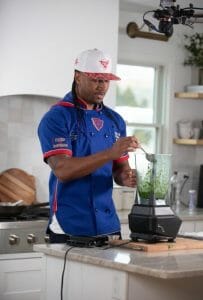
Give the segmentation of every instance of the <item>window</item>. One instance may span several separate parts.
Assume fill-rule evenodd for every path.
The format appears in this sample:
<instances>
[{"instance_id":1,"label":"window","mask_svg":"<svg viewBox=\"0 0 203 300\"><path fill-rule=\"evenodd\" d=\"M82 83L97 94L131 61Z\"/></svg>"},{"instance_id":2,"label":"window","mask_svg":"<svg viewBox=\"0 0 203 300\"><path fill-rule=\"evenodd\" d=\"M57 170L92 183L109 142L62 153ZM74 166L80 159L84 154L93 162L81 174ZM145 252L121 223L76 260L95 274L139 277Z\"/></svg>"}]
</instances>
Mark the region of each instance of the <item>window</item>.
<instances>
[{"instance_id":1,"label":"window","mask_svg":"<svg viewBox=\"0 0 203 300\"><path fill-rule=\"evenodd\" d=\"M160 141L163 116L162 110L163 106L162 100L163 74L163 67L147 66L139 66L123 64L117 64L117 73L121 80L117 82L117 93L115 110L123 117L127 125L127 135L135 135L146 151L153 153L160 151L161 146ZM130 158L129 162L132 167L134 166L134 155L130 153Z\"/></svg>"}]
</instances>

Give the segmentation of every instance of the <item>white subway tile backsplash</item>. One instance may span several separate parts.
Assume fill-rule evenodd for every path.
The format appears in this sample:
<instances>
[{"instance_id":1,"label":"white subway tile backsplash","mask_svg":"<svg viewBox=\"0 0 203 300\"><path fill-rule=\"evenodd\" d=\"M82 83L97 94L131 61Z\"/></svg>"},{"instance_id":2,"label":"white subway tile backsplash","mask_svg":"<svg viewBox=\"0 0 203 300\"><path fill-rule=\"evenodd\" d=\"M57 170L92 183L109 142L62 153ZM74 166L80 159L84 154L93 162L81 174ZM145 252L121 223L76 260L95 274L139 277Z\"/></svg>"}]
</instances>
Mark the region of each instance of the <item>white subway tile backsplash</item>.
<instances>
[{"instance_id":1,"label":"white subway tile backsplash","mask_svg":"<svg viewBox=\"0 0 203 300\"><path fill-rule=\"evenodd\" d=\"M5 101L8 101L9 109L9 111L13 109L20 110L22 110L22 107L23 99L21 95L17 96L12 96L4 97Z\"/></svg>"},{"instance_id":2,"label":"white subway tile backsplash","mask_svg":"<svg viewBox=\"0 0 203 300\"><path fill-rule=\"evenodd\" d=\"M0 99L1 103L0 101L0 122L6 122L4 123L8 122L8 103L4 102L6 101L1 101Z\"/></svg>"},{"instance_id":3,"label":"white subway tile backsplash","mask_svg":"<svg viewBox=\"0 0 203 300\"><path fill-rule=\"evenodd\" d=\"M2 151L2 150L1 148L0 155L0 172L1 172L7 168L7 164L8 152L6 151Z\"/></svg>"},{"instance_id":4,"label":"white subway tile backsplash","mask_svg":"<svg viewBox=\"0 0 203 300\"><path fill-rule=\"evenodd\" d=\"M34 125L33 127L33 123L24 123L16 122L12 122L8 124L8 137L11 138L15 137L24 138L28 138L36 136L36 129Z\"/></svg>"},{"instance_id":5,"label":"white subway tile backsplash","mask_svg":"<svg viewBox=\"0 0 203 300\"><path fill-rule=\"evenodd\" d=\"M37 134L37 129L39 122L46 111L48 111L51 106L59 100L55 98L41 96L23 95L17 96L13 96L1 97L0 114L0 171L11 168L20 168L35 176L36 180L37 196L37 201L48 201L48 184L50 169L43 161L43 154L42 156L40 145Z\"/></svg>"},{"instance_id":6,"label":"white subway tile backsplash","mask_svg":"<svg viewBox=\"0 0 203 300\"><path fill-rule=\"evenodd\" d=\"M60 99L55 98L51 98L45 97L43 100L43 102L39 97L35 97L35 101L32 101L36 104L32 106L33 112L33 121L37 124L39 124L40 121L43 114L44 115L51 107L51 106L55 104Z\"/></svg>"},{"instance_id":7,"label":"white subway tile backsplash","mask_svg":"<svg viewBox=\"0 0 203 300\"><path fill-rule=\"evenodd\" d=\"M22 120L22 110L18 108L19 109L9 108L8 116L8 120L9 124L11 122L19 122L19 124Z\"/></svg>"},{"instance_id":8,"label":"white subway tile backsplash","mask_svg":"<svg viewBox=\"0 0 203 300\"><path fill-rule=\"evenodd\" d=\"M22 122L27 124L28 123L34 122L34 116L33 107L34 101L29 101L25 100L23 101L22 110Z\"/></svg>"},{"instance_id":9,"label":"white subway tile backsplash","mask_svg":"<svg viewBox=\"0 0 203 300\"><path fill-rule=\"evenodd\" d=\"M6 151L8 148L8 127L6 123L0 122L0 147L1 151Z\"/></svg>"},{"instance_id":10,"label":"white subway tile backsplash","mask_svg":"<svg viewBox=\"0 0 203 300\"><path fill-rule=\"evenodd\" d=\"M36 183L37 189L37 199L39 199L39 202L44 202L48 201L48 184L50 172L50 167L42 161L44 160L42 158L40 161L40 164L37 165L37 163L32 169L32 173L35 174ZM43 169L42 167L43 165Z\"/></svg>"}]
</instances>

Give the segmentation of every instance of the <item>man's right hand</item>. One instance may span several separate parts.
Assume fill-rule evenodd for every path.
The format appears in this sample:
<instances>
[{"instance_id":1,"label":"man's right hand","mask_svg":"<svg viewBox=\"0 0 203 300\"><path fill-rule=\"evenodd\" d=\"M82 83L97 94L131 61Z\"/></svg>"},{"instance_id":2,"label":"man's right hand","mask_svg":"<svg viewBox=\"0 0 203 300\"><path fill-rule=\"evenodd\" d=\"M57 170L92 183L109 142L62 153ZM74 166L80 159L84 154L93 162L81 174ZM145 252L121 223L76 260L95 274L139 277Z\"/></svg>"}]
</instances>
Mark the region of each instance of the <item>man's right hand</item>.
<instances>
[{"instance_id":1,"label":"man's right hand","mask_svg":"<svg viewBox=\"0 0 203 300\"><path fill-rule=\"evenodd\" d=\"M112 159L114 160L119 158L125 153L130 152L134 152L138 147L139 149L139 143L135 136L130 136L128 137L122 137L118 139L112 147L112 148L108 149L111 151Z\"/></svg>"}]
</instances>

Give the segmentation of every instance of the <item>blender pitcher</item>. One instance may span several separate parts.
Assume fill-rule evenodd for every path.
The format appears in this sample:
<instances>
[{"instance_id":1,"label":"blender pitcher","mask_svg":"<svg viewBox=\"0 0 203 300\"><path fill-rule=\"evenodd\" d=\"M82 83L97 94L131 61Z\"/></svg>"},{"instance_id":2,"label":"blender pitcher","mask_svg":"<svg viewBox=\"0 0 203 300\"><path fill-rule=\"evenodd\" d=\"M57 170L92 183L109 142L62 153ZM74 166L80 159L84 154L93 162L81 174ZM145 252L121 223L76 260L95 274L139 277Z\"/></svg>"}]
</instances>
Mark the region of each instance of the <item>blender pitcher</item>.
<instances>
[{"instance_id":1,"label":"blender pitcher","mask_svg":"<svg viewBox=\"0 0 203 300\"><path fill-rule=\"evenodd\" d=\"M132 241L145 240L149 242L168 241L174 241L181 225L181 220L173 211L170 206L165 203L168 196L168 193L170 177L171 155L167 154L154 154L153 159L149 159L148 155L144 154L136 154L135 157L136 157L137 187L136 200L128 217L130 233L130 237Z\"/></svg>"},{"instance_id":2,"label":"blender pitcher","mask_svg":"<svg viewBox=\"0 0 203 300\"><path fill-rule=\"evenodd\" d=\"M154 160L152 161L147 160L146 155L141 153L135 155L135 163L137 175L137 199L139 204L146 205L162 205L166 204L168 193L170 177L171 158L170 154L154 154Z\"/></svg>"}]
</instances>

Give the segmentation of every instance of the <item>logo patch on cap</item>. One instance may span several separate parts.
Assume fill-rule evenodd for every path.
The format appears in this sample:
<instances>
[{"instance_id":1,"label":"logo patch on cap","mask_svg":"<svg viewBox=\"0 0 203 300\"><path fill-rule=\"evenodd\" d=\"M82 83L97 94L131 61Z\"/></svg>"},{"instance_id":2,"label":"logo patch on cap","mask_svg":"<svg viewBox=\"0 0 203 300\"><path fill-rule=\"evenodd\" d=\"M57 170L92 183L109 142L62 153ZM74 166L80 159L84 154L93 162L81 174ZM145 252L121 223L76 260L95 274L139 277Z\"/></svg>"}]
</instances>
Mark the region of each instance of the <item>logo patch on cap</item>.
<instances>
[{"instance_id":1,"label":"logo patch on cap","mask_svg":"<svg viewBox=\"0 0 203 300\"><path fill-rule=\"evenodd\" d=\"M107 69L109 62L109 60L100 60L99 62L101 63L105 70L106 69Z\"/></svg>"},{"instance_id":2,"label":"logo patch on cap","mask_svg":"<svg viewBox=\"0 0 203 300\"><path fill-rule=\"evenodd\" d=\"M104 121L98 118L91 118L93 125L97 130L98 131L100 131L103 127Z\"/></svg>"}]
</instances>

